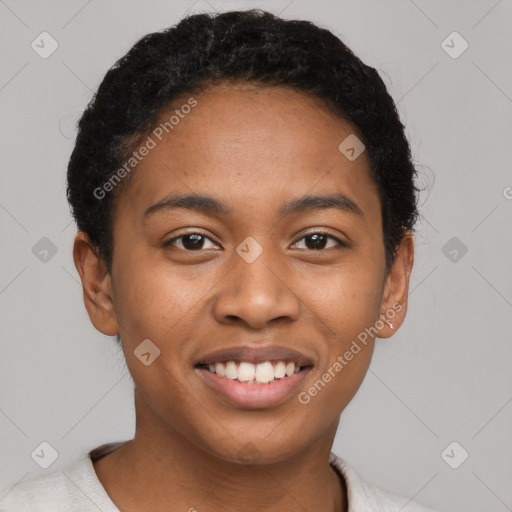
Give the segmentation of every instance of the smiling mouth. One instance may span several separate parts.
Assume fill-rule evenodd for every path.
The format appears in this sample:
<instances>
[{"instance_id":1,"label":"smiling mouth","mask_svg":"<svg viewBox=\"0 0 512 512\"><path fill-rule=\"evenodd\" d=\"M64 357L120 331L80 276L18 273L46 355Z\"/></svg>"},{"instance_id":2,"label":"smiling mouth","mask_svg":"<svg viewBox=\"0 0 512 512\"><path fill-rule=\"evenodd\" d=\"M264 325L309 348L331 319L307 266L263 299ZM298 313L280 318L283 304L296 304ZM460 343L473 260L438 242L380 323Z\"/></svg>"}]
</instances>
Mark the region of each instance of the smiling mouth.
<instances>
[{"instance_id":1,"label":"smiling mouth","mask_svg":"<svg viewBox=\"0 0 512 512\"><path fill-rule=\"evenodd\" d=\"M223 362L217 362L213 364L199 364L195 367L208 371L213 374L241 383L259 385L269 385L276 381L284 380L300 372L310 368L310 366L299 366L293 361L266 361L256 364L242 361L240 362L230 360Z\"/></svg>"}]
</instances>

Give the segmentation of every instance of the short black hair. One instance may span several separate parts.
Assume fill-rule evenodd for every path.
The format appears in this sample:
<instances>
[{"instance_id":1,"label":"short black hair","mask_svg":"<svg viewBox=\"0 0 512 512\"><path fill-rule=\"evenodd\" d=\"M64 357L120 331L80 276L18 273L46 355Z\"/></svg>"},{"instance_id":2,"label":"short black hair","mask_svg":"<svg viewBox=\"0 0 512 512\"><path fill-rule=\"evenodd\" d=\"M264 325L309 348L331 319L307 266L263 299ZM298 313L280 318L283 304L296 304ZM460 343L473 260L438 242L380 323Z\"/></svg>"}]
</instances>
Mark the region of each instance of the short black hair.
<instances>
[{"instance_id":1,"label":"short black hair","mask_svg":"<svg viewBox=\"0 0 512 512\"><path fill-rule=\"evenodd\" d=\"M67 198L79 230L86 233L111 272L113 245L113 203L121 187L116 187L115 193L98 195L95 191L109 180L128 158L136 143L149 133L163 111L180 96L198 93L216 84L244 82L271 86L288 87L321 100L328 109L353 125L364 145L371 169L371 175L380 195L387 272L394 261L399 243L407 230L412 231L417 218L417 191L414 180L417 174L412 161L410 148L394 102L377 71L364 63L333 33L308 21L300 20L286 20L260 9L243 11L232 11L215 14L204 13L187 16L173 27L145 35L106 74L96 93L80 119L75 146L69 161L67 176Z\"/></svg>"}]
</instances>

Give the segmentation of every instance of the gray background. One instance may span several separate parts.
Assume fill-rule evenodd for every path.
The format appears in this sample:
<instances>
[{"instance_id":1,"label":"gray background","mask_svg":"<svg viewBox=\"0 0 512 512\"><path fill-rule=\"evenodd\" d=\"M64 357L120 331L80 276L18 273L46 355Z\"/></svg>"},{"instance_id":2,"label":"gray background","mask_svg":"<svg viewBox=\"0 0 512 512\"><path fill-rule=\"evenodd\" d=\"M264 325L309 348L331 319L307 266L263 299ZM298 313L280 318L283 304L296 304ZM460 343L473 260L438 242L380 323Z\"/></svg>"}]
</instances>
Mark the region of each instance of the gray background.
<instances>
[{"instance_id":1,"label":"gray background","mask_svg":"<svg viewBox=\"0 0 512 512\"><path fill-rule=\"evenodd\" d=\"M440 510L501 512L512 509L512 345L512 253L511 230L512 208L511 138L512 90L512 0L452 1L403 0L369 1L281 0L271 1L45 1L0 0L0 37L3 56L0 72L1 137L0 146L0 221L2 244L0 272L0 306L2 337L0 368L0 426L2 449L1 482L13 482L62 467L100 443L131 438L134 431L132 382L113 340L96 332L87 318L71 253L74 230L65 197L65 171L74 140L74 125L108 68L144 34L174 24L187 12L263 7L284 17L308 19L332 29L366 62L379 70L399 106L420 172L422 216L416 238L416 260L412 278L408 318L394 338L378 341L371 368L358 394L343 414L334 449L366 480ZM51 444L60 455L49 469L41 469L30 456L43 440ZM30 47L43 30L49 32L60 47L45 60ZM440 43L456 30L470 45L457 59L447 54ZM452 53L463 48L458 37L446 40ZM58 252L43 254L48 241L39 242L44 236L51 240ZM456 469L449 467L461 462L464 449L470 456Z\"/></svg>"}]
</instances>

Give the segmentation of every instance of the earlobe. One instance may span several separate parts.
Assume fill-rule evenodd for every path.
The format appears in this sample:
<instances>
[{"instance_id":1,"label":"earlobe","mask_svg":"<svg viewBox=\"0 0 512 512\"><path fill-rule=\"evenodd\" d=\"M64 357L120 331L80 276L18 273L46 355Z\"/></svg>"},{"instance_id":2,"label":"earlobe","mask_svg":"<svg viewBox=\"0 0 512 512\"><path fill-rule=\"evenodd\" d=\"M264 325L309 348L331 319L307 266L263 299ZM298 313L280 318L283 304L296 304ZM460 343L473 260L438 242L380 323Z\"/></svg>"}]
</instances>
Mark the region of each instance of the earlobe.
<instances>
[{"instance_id":1,"label":"earlobe","mask_svg":"<svg viewBox=\"0 0 512 512\"><path fill-rule=\"evenodd\" d=\"M390 270L385 284L381 306L380 315L380 320L383 325L379 332L378 337L383 338L391 337L399 328L405 320L408 302L409 283L414 261L414 243L412 233L407 231L400 243L396 255L395 260Z\"/></svg>"},{"instance_id":2,"label":"earlobe","mask_svg":"<svg viewBox=\"0 0 512 512\"><path fill-rule=\"evenodd\" d=\"M80 276L82 284L84 301L90 320L97 330L106 335L113 336L119 333L116 317L114 299L111 281L111 275L108 273L105 262L101 260L94 246L85 233L79 232L75 238L73 248L73 257L76 268Z\"/></svg>"}]
</instances>

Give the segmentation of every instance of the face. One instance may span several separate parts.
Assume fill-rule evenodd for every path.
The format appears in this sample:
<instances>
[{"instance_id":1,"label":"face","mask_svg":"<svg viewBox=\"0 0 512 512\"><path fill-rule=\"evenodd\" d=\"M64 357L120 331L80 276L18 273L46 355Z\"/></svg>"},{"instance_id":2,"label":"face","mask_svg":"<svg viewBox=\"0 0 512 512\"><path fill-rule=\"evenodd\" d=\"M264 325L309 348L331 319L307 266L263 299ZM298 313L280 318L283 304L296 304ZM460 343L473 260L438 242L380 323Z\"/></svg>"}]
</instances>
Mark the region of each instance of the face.
<instances>
[{"instance_id":1,"label":"face","mask_svg":"<svg viewBox=\"0 0 512 512\"><path fill-rule=\"evenodd\" d=\"M324 109L316 99L282 88L262 88L247 84L218 86L193 97L198 102L162 137L142 159L114 205L114 246L111 275L104 272L80 233L75 243L75 260L83 281L86 304L93 324L104 334L120 334L127 364L136 386L137 421L183 437L199 449L226 460L241 460L248 455L265 462L282 460L305 449L318 439L334 437L339 417L360 386L370 364L375 336L388 337L399 327L405 314L407 285L412 263L412 240L407 236L390 274L386 275L380 203L364 151L356 160L347 158L337 147L356 131L351 125ZM164 122L189 99L187 95L161 117Z\"/></svg>"}]
</instances>

